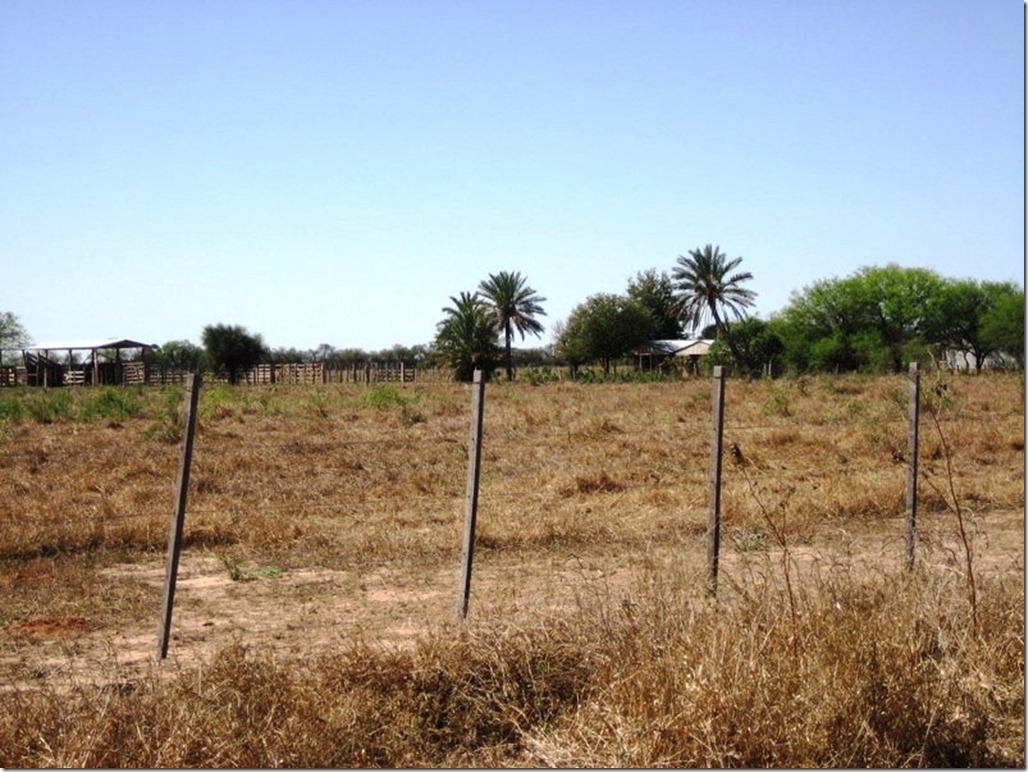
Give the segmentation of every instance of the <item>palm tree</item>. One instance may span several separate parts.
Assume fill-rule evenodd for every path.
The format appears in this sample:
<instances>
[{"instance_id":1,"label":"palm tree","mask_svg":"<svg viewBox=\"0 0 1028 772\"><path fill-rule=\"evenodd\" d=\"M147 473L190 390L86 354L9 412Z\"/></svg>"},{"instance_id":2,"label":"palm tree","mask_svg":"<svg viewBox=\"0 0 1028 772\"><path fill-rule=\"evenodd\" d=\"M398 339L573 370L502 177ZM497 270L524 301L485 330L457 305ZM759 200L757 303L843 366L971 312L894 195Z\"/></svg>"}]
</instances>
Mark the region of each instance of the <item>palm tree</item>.
<instances>
[{"instance_id":1,"label":"palm tree","mask_svg":"<svg viewBox=\"0 0 1028 772\"><path fill-rule=\"evenodd\" d=\"M744 310L754 304L755 292L740 285L753 278L750 272L735 272L742 260L741 256L728 260L720 248L708 244L704 248L691 250L688 256L679 256L672 275L677 293L680 313L686 323L695 331L709 316L713 321L719 335L725 339L738 366L746 372L748 367L731 336L727 319L723 317L722 310L739 320L745 317Z\"/></svg>"},{"instance_id":2,"label":"palm tree","mask_svg":"<svg viewBox=\"0 0 1028 772\"><path fill-rule=\"evenodd\" d=\"M484 300L476 293L461 292L459 296L450 298L453 305L442 309L447 316L437 325L436 347L454 369L458 380L471 381L475 369L482 369L488 377L495 364L497 330L494 318Z\"/></svg>"},{"instance_id":3,"label":"palm tree","mask_svg":"<svg viewBox=\"0 0 1028 772\"><path fill-rule=\"evenodd\" d=\"M539 337L545 328L534 316L546 314L541 305L546 299L537 295L534 289L528 286L524 277L518 272L509 272L503 271L497 274L490 274L489 278L480 283L479 289L494 317L498 328L504 335L507 379L513 381L512 348L512 341L515 329L523 340L527 331Z\"/></svg>"}]
</instances>

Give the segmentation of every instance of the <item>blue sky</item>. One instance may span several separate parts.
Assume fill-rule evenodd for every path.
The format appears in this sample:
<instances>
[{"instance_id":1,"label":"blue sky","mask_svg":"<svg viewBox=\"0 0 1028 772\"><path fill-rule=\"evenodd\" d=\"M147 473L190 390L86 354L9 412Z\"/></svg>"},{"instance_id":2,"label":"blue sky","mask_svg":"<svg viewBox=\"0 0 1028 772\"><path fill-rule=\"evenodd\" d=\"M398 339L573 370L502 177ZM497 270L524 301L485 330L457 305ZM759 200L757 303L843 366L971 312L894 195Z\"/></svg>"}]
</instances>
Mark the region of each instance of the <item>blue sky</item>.
<instances>
[{"instance_id":1,"label":"blue sky","mask_svg":"<svg viewBox=\"0 0 1028 772\"><path fill-rule=\"evenodd\" d=\"M519 270L546 300L548 329L592 293L624 291L630 278L649 268L671 271L678 256L710 242L744 261L764 319L787 304L790 293L822 279L889 262L931 268L945 276L1018 281L1024 278L1024 5L1008 0L523 0L218 0L3 0L0 7L0 309L15 312L35 341L106 336L199 342L204 324L242 324L272 347L377 349L430 342L448 299L499 270Z\"/></svg>"}]
</instances>

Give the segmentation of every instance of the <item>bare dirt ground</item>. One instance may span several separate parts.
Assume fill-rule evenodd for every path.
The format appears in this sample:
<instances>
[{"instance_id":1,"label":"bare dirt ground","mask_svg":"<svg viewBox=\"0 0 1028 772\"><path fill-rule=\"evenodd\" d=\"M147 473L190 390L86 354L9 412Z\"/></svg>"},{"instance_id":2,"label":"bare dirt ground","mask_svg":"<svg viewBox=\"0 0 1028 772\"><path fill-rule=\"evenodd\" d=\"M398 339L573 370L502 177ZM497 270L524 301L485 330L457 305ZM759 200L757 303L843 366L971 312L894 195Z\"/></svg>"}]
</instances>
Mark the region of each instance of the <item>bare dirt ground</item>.
<instances>
[{"instance_id":1,"label":"bare dirt ground","mask_svg":"<svg viewBox=\"0 0 1028 772\"><path fill-rule=\"evenodd\" d=\"M181 559L169 655L163 663L155 657L165 566L161 556L98 570L94 591L108 594L114 604L124 594L152 596L153 617L115 625L80 615L42 615L0 628L0 689L19 689L80 683L125 683L154 672L169 673L208 659L214 651L235 642L284 658L313 656L345 646L357 637L385 646L410 646L422 635L456 621L459 564L456 555L452 563L374 565L346 570L308 569L280 570L255 558L231 567L209 549L188 550ZM697 597L702 596L706 578L706 539L694 526L690 534L637 549L597 546L548 553L541 559L526 551L478 550L475 561L469 622L515 623L571 609L584 601L628 603L642 580L673 571L694 579ZM842 571L854 576L903 570L903 522L898 518L822 524L810 537L788 548L794 568L803 577ZM1012 573L1024 578L1024 510L988 511L972 520L977 574ZM965 556L952 513L934 513L921 518L917 551L920 570L951 573L958 580L964 576ZM780 570L782 551L774 545L749 546L746 535L726 530L720 576L724 586L757 572L769 575Z\"/></svg>"}]
</instances>

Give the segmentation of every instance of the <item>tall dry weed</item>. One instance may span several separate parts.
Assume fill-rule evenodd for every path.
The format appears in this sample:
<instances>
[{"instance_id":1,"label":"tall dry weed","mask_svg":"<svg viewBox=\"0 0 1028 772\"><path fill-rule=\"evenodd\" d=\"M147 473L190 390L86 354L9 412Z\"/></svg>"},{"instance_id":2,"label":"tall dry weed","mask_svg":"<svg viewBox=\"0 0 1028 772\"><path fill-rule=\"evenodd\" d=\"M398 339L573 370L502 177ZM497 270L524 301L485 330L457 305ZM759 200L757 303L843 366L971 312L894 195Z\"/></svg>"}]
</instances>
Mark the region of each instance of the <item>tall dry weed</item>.
<instances>
[{"instance_id":1,"label":"tall dry weed","mask_svg":"<svg viewBox=\"0 0 1028 772\"><path fill-rule=\"evenodd\" d=\"M299 662L284 662L236 644L207 663L172 675L112 686L7 693L1 697L0 741L4 766L246 766L418 766L927 767L1023 765L1023 608L1019 582L1003 578L983 584L979 635L971 635L965 605L955 602L953 583L894 575L862 582L836 577L802 589L801 613L793 617L782 597L753 585L712 605L663 576L611 604L612 598L587 600L572 617L544 617L529 625L487 624L425 636L413 650L391 650L361 642Z\"/></svg>"}]
</instances>

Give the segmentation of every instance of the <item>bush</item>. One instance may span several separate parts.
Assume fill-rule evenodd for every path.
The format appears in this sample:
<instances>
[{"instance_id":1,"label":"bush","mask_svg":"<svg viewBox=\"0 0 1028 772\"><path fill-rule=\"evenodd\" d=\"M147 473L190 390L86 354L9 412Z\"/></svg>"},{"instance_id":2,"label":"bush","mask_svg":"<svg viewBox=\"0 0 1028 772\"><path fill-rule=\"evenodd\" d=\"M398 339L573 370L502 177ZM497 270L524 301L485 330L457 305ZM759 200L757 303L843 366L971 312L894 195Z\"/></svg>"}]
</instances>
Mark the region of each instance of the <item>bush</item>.
<instances>
[{"instance_id":1,"label":"bush","mask_svg":"<svg viewBox=\"0 0 1028 772\"><path fill-rule=\"evenodd\" d=\"M394 384L390 383L383 383L374 385L365 397L365 402L370 406L380 409L384 409L394 406L405 406L409 404L413 401L413 397L405 393Z\"/></svg>"},{"instance_id":2,"label":"bush","mask_svg":"<svg viewBox=\"0 0 1028 772\"><path fill-rule=\"evenodd\" d=\"M71 394L66 390L57 390L53 391L36 389L26 400L25 405L28 412L36 422L46 424L52 423L63 418L69 418L72 414L73 402Z\"/></svg>"},{"instance_id":3,"label":"bush","mask_svg":"<svg viewBox=\"0 0 1028 772\"><path fill-rule=\"evenodd\" d=\"M141 396L138 389L133 392L124 388L110 387L105 387L83 402L81 410L83 418L87 420L98 418L108 419L113 418L121 419L135 417L142 411L142 405Z\"/></svg>"},{"instance_id":4,"label":"bush","mask_svg":"<svg viewBox=\"0 0 1028 772\"><path fill-rule=\"evenodd\" d=\"M23 401L17 396L0 398L0 421L21 421L26 417L27 411Z\"/></svg>"}]
</instances>

